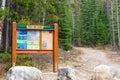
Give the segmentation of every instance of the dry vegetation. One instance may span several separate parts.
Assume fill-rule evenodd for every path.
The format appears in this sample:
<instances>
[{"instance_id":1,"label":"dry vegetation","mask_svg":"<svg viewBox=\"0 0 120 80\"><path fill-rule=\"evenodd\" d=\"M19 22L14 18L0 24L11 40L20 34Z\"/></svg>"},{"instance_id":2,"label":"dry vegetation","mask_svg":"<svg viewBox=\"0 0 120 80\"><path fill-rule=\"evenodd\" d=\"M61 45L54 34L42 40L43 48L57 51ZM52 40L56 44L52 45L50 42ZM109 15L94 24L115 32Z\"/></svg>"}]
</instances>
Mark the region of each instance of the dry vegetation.
<instances>
[{"instance_id":1,"label":"dry vegetation","mask_svg":"<svg viewBox=\"0 0 120 80\"><path fill-rule=\"evenodd\" d=\"M51 54L46 54L40 55L42 54L30 55L22 55L24 54L20 55L18 53L17 58L17 60L16 64L19 65L29 66L33 66L39 68L41 70L43 71L41 72L52 72L53 68L51 67L53 67L52 63L53 65L53 55ZM80 56L81 52L75 49L74 49L70 51L64 51L60 49L59 50L59 66L69 66L74 65L79 62L81 58L80 58L79 54ZM11 67L11 54L7 53L1 53L0 56L0 75L1 77L5 75L6 71Z\"/></svg>"}]
</instances>

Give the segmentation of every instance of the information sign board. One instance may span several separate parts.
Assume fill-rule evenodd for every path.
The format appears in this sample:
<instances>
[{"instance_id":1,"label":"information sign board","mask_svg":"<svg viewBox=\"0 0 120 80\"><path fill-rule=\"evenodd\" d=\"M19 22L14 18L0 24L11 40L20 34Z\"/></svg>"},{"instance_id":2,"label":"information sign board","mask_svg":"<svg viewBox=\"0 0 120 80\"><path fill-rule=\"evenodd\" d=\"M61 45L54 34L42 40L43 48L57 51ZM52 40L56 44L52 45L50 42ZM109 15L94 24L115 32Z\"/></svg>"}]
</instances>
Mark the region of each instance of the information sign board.
<instances>
[{"instance_id":1,"label":"information sign board","mask_svg":"<svg viewBox=\"0 0 120 80\"><path fill-rule=\"evenodd\" d=\"M18 25L14 22L13 21L12 32L12 66L15 66L16 64L16 53L18 53L23 54L21 53L30 54L40 54L53 53L53 71L57 71L58 65L58 25L56 24L53 25L55 26L49 26L33 25Z\"/></svg>"}]
</instances>

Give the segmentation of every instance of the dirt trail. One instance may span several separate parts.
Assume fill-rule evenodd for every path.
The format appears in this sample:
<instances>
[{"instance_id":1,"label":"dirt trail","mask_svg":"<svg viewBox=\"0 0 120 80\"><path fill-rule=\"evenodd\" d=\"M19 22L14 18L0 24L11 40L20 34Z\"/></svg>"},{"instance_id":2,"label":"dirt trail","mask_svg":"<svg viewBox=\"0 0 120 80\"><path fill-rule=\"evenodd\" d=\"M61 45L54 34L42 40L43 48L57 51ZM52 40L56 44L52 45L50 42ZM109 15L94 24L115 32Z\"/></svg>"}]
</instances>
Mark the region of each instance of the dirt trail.
<instances>
[{"instance_id":1,"label":"dirt trail","mask_svg":"<svg viewBox=\"0 0 120 80\"><path fill-rule=\"evenodd\" d=\"M94 67L101 64L112 65L116 65L117 66L120 64L112 63L111 61L107 56L107 54L101 50L97 50L90 48L77 48L76 46L76 49L82 51L84 54L80 57L82 57L82 60L79 65L81 66L75 68L76 70L76 72L77 80L90 80L90 77L92 73L91 72Z\"/></svg>"},{"instance_id":2,"label":"dirt trail","mask_svg":"<svg viewBox=\"0 0 120 80\"><path fill-rule=\"evenodd\" d=\"M77 80L90 80L90 79L92 72L93 68L98 65L103 64L110 65L114 66L112 65L119 66L120 64L118 63L116 63L118 59L118 57L120 61L120 56L119 58L120 54L119 56L115 54L114 56L114 54L110 55L112 54L109 55L102 50L92 49L93 48L88 48L74 47L75 49L81 52L83 52L82 56L80 53L79 57L80 56L82 60L77 64L76 65L74 68L75 68L75 72L76 74ZM50 75L50 74L48 75L44 75L44 80L57 80L56 77L57 79L57 74ZM71 65L72 67L75 65Z\"/></svg>"}]
</instances>

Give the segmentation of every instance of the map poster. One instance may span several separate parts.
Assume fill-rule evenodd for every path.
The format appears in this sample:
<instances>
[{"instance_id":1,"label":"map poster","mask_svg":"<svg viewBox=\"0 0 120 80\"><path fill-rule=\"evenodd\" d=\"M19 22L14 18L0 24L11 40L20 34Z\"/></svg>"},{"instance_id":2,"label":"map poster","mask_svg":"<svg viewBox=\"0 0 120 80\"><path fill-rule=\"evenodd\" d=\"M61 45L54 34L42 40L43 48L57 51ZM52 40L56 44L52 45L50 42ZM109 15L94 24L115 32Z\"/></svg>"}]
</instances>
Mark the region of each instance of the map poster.
<instances>
[{"instance_id":1,"label":"map poster","mask_svg":"<svg viewBox=\"0 0 120 80\"><path fill-rule=\"evenodd\" d=\"M40 49L40 32L38 31L27 31L27 49Z\"/></svg>"},{"instance_id":2,"label":"map poster","mask_svg":"<svg viewBox=\"0 0 120 80\"><path fill-rule=\"evenodd\" d=\"M51 30L47 31L42 31L42 49L47 50L53 50L53 31L49 31Z\"/></svg>"},{"instance_id":3,"label":"map poster","mask_svg":"<svg viewBox=\"0 0 120 80\"><path fill-rule=\"evenodd\" d=\"M20 49L27 49L27 31L25 30L18 30L17 33L17 48Z\"/></svg>"},{"instance_id":4,"label":"map poster","mask_svg":"<svg viewBox=\"0 0 120 80\"><path fill-rule=\"evenodd\" d=\"M39 37L40 39L40 34L39 33L41 32L37 31L33 31L21 30L17 30L17 48L20 49L40 49L39 45L40 47L40 40Z\"/></svg>"}]
</instances>

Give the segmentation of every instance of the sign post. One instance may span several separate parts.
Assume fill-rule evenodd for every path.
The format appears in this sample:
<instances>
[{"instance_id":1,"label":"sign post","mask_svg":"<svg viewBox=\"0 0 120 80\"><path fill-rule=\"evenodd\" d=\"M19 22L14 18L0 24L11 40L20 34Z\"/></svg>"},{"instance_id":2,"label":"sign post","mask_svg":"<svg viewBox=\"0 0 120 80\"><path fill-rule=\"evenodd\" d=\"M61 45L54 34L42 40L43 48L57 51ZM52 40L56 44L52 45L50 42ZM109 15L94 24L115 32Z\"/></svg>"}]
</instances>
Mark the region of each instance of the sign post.
<instances>
[{"instance_id":1,"label":"sign post","mask_svg":"<svg viewBox=\"0 0 120 80\"><path fill-rule=\"evenodd\" d=\"M13 22L12 29L12 66L15 66L16 64L16 57L17 53L22 54L22 53L25 54L53 54L53 71L56 72L58 68L58 24L55 23L54 26L48 26L32 25L17 25L16 22Z\"/></svg>"}]
</instances>

